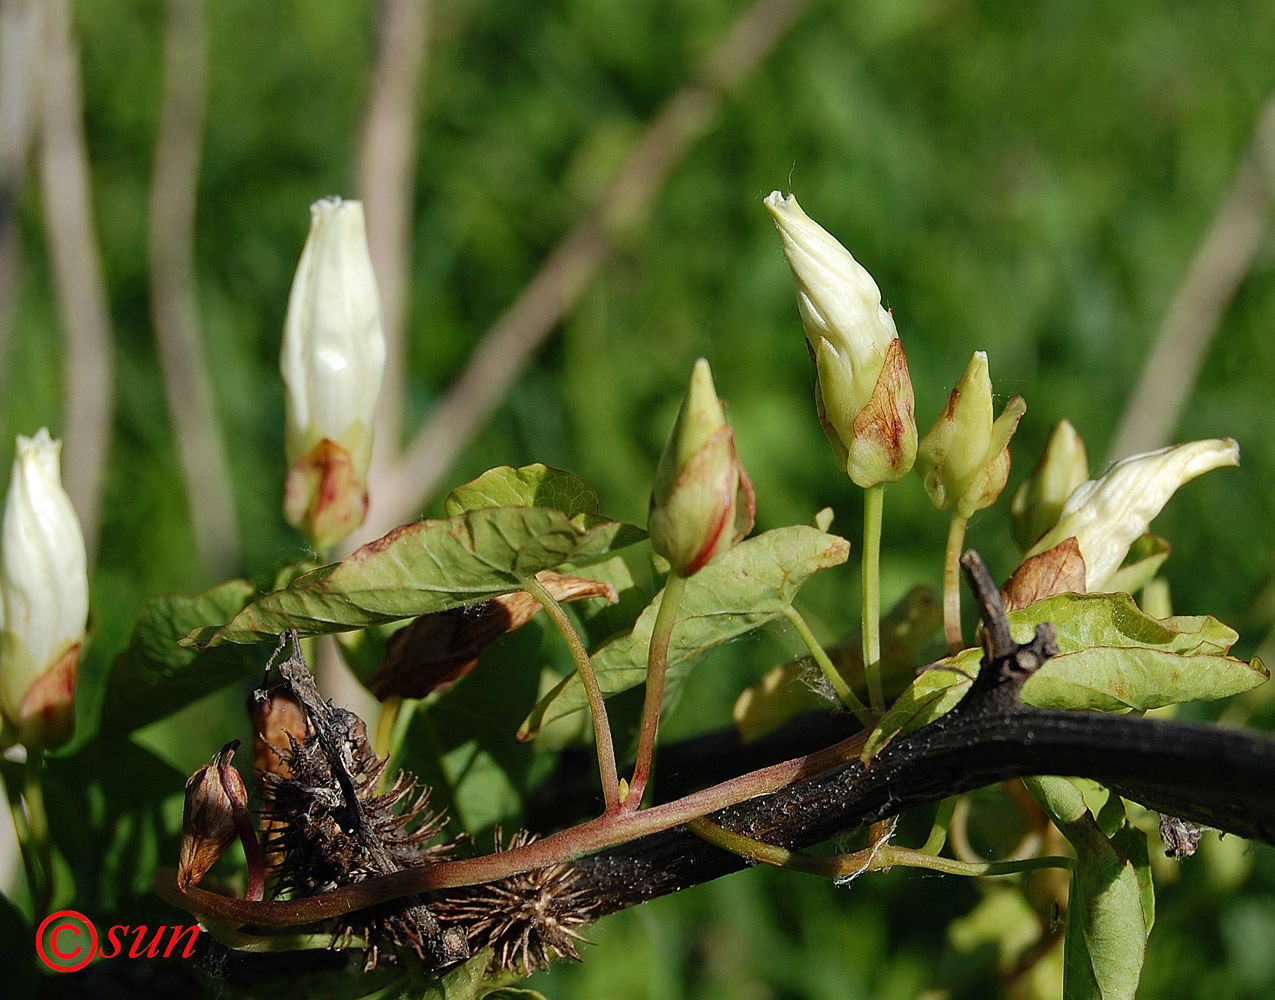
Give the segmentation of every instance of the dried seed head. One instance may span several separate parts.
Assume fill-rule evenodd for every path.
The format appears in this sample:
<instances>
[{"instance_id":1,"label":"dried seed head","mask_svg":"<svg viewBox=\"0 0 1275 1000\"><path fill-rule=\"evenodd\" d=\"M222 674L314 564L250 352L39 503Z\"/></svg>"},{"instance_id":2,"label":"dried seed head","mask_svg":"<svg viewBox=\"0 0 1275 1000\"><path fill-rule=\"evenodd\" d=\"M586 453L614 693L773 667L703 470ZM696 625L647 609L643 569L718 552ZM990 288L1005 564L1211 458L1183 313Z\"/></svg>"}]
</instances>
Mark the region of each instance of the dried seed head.
<instances>
[{"instance_id":1,"label":"dried seed head","mask_svg":"<svg viewBox=\"0 0 1275 1000\"><path fill-rule=\"evenodd\" d=\"M599 903L595 893L582 887L580 870L566 862L489 883L462 888L433 903L434 910L443 926L462 929L472 953L489 946L504 969L520 969L525 976L562 958L581 959L575 943L589 943L580 930L591 921ZM497 852L524 846L536 838L523 830L514 834L507 845L502 846L499 828L495 835Z\"/></svg>"},{"instance_id":2,"label":"dried seed head","mask_svg":"<svg viewBox=\"0 0 1275 1000\"><path fill-rule=\"evenodd\" d=\"M449 856L450 844L431 844L442 828L442 818L428 809L428 790L419 792L412 776L402 771L384 792L377 789L387 763L371 750L362 719L319 699L301 661L283 671L288 688L282 701L276 691L264 694L254 704L270 703L282 722L275 734L287 744L281 749L268 738L264 758L275 758L272 768L258 772L265 846L275 890L295 897L312 896L407 867L432 863ZM345 946L355 934L364 941L364 968L373 969L388 949L409 952L434 969L469 957L462 933L442 931L432 913L418 897L409 897L349 914L335 923L333 947ZM302 708L306 722L299 739L286 707L289 699Z\"/></svg>"}]
</instances>

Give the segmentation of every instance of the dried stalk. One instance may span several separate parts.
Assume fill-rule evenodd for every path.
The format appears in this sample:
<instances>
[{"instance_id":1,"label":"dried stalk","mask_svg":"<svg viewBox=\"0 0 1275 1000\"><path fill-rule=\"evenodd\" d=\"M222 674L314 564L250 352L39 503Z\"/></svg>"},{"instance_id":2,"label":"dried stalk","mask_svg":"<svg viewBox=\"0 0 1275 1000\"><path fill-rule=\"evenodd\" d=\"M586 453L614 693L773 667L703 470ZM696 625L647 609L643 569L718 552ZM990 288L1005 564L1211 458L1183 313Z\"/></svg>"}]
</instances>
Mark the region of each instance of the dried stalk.
<instances>
[{"instance_id":1,"label":"dried stalk","mask_svg":"<svg viewBox=\"0 0 1275 1000\"><path fill-rule=\"evenodd\" d=\"M0 403L3 399L8 366L7 349L16 316L22 264L21 239L16 208L24 182L35 135L40 69L39 53L43 29L43 7L32 0L0 0Z\"/></svg>"},{"instance_id":2,"label":"dried stalk","mask_svg":"<svg viewBox=\"0 0 1275 1000\"><path fill-rule=\"evenodd\" d=\"M515 302L498 319L475 350L465 371L446 393L400 457L371 487L372 510L360 537L373 538L416 514L432 495L454 461L489 418L549 334L571 308L613 248L611 234L616 227L646 211L674 167L712 124L727 94L755 70L803 9L807 0L759 0L739 18L692 78L670 101L650 125L599 198L555 248Z\"/></svg>"},{"instance_id":3,"label":"dried stalk","mask_svg":"<svg viewBox=\"0 0 1275 1000\"><path fill-rule=\"evenodd\" d=\"M238 528L227 456L214 401L211 380L201 337L193 243L205 102L207 47L202 0L167 0L164 43L164 90L149 203L149 253L152 313L167 405L185 485L197 553L206 575L215 579L235 570L240 560Z\"/></svg>"},{"instance_id":4,"label":"dried stalk","mask_svg":"<svg viewBox=\"0 0 1275 1000\"><path fill-rule=\"evenodd\" d=\"M78 45L73 32L70 0L43 0L46 23L42 112L40 127L40 168L45 218L45 238L52 267L55 296L63 328L64 413L62 465L65 485L82 523L90 562L97 548L102 497L113 412L114 386L113 334L92 208L91 181L84 129Z\"/></svg>"},{"instance_id":5,"label":"dried stalk","mask_svg":"<svg viewBox=\"0 0 1275 1000\"><path fill-rule=\"evenodd\" d=\"M406 317L409 305L409 268L414 210L413 201L421 80L425 67L431 9L429 0L383 0L381 12L381 39L360 152L358 185L367 221L369 248L380 291L382 319L387 343L387 360L385 378L377 412L372 469L372 499L376 503L378 471L393 462L399 448L406 362Z\"/></svg>"},{"instance_id":6,"label":"dried stalk","mask_svg":"<svg viewBox=\"0 0 1275 1000\"><path fill-rule=\"evenodd\" d=\"M1252 139L1176 293L1121 416L1109 450L1109 461L1166 445L1177 427L1223 313L1250 269L1268 225L1275 183L1275 94L1270 95L1259 114Z\"/></svg>"}]
</instances>

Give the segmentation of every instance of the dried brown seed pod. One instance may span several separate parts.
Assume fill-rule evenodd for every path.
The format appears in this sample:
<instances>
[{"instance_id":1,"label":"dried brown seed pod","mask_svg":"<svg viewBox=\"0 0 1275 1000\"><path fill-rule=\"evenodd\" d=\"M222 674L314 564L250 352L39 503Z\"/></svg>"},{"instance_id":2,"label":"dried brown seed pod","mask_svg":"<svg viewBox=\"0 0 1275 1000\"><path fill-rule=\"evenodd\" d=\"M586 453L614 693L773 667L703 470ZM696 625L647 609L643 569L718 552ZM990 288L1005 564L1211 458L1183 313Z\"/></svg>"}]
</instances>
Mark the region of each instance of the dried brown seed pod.
<instances>
[{"instance_id":1,"label":"dried brown seed pod","mask_svg":"<svg viewBox=\"0 0 1275 1000\"><path fill-rule=\"evenodd\" d=\"M597 896L581 887L581 873L570 863L559 863L537 870L518 874L493 882L465 887L434 901L433 909L444 926L462 929L472 953L489 946L503 969L520 969L525 976L562 958L580 959L576 943L589 943L580 930L591 922L598 905ZM499 828L495 832L495 851L511 850L529 843L536 838L526 831L517 831L504 846Z\"/></svg>"}]
</instances>

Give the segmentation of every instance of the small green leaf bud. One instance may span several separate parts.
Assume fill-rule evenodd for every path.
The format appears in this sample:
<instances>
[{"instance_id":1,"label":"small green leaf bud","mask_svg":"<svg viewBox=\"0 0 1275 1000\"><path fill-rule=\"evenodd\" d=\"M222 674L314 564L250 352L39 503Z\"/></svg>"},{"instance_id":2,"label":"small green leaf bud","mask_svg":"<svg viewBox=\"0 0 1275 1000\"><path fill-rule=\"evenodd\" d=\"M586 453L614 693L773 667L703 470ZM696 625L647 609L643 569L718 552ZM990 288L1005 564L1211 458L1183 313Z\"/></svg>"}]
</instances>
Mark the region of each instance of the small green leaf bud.
<instances>
[{"instance_id":1,"label":"small green leaf bud","mask_svg":"<svg viewBox=\"0 0 1275 1000\"><path fill-rule=\"evenodd\" d=\"M707 361L699 358L693 369L689 385L672 431L658 464L651 500L648 528L654 552L668 560L673 572L686 578L739 542L752 528L755 510L755 499L751 482L737 456L731 428L726 424Z\"/></svg>"},{"instance_id":2,"label":"small green leaf bud","mask_svg":"<svg viewBox=\"0 0 1275 1000\"><path fill-rule=\"evenodd\" d=\"M861 487L900 480L911 469L917 449L913 391L904 354L891 313L882 307L879 289L869 274L836 239L806 215L793 195L785 198L776 190L764 202L773 218L795 281L799 309L811 355L817 364L816 397L820 419L840 467Z\"/></svg>"},{"instance_id":3,"label":"small green leaf bud","mask_svg":"<svg viewBox=\"0 0 1275 1000\"><path fill-rule=\"evenodd\" d=\"M1039 554L1074 536L1085 563L1087 593L1104 592L1131 548L1176 490L1200 474L1225 465L1239 465L1239 447L1233 439L1208 439L1178 445L1122 459L1102 478L1083 483L1067 498L1058 523L1032 546L1025 558Z\"/></svg>"},{"instance_id":4,"label":"small green leaf bud","mask_svg":"<svg viewBox=\"0 0 1275 1000\"><path fill-rule=\"evenodd\" d=\"M1054 428L1036 465L1014 494L1010 510L1013 537L1021 550L1025 551L1058 521L1065 503L1072 492L1088 478L1088 461L1083 441L1068 420L1062 420Z\"/></svg>"},{"instance_id":5,"label":"small green leaf bud","mask_svg":"<svg viewBox=\"0 0 1275 1000\"><path fill-rule=\"evenodd\" d=\"M986 353L975 352L961 379L952 391L945 407L932 428L919 442L917 470L934 505L939 510L955 503L958 516L968 519L973 513L994 503L1005 487L1010 467L1008 444L1027 405L1016 395L1006 405L1000 417L993 422L992 390Z\"/></svg>"}]
</instances>

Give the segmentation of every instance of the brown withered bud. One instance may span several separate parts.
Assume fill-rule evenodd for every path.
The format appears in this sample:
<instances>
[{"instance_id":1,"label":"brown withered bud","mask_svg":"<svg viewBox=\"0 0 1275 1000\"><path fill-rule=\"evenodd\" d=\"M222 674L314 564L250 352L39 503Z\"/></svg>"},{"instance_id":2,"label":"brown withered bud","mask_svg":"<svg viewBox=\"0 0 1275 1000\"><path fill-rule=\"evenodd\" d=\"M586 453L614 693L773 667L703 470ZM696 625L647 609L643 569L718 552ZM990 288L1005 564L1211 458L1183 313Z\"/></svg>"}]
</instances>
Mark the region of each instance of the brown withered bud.
<instances>
[{"instance_id":1,"label":"brown withered bud","mask_svg":"<svg viewBox=\"0 0 1275 1000\"><path fill-rule=\"evenodd\" d=\"M1012 576L1000 589L1006 613L1024 609L1039 600L1062 593L1086 594L1085 563L1076 539L1072 536L1047 551L1023 560Z\"/></svg>"},{"instance_id":2,"label":"brown withered bud","mask_svg":"<svg viewBox=\"0 0 1275 1000\"><path fill-rule=\"evenodd\" d=\"M385 663L367 678L368 687L382 700L392 696L421 698L436 690L445 690L476 666L482 649L503 635L521 628L542 608L539 602L527 592L516 592L479 603L450 609L420 617L395 633L388 641ZM546 570L535 577L558 602L566 602L602 596L612 605L618 598L613 586L605 582L560 574Z\"/></svg>"},{"instance_id":3,"label":"brown withered bud","mask_svg":"<svg viewBox=\"0 0 1275 1000\"><path fill-rule=\"evenodd\" d=\"M224 746L214 757L211 763L198 769L186 783L182 833L179 851L178 885L181 891L198 884L235 838L238 831L237 818L247 813L247 794L242 778L232 764L233 757L241 742L236 739Z\"/></svg>"}]
</instances>

